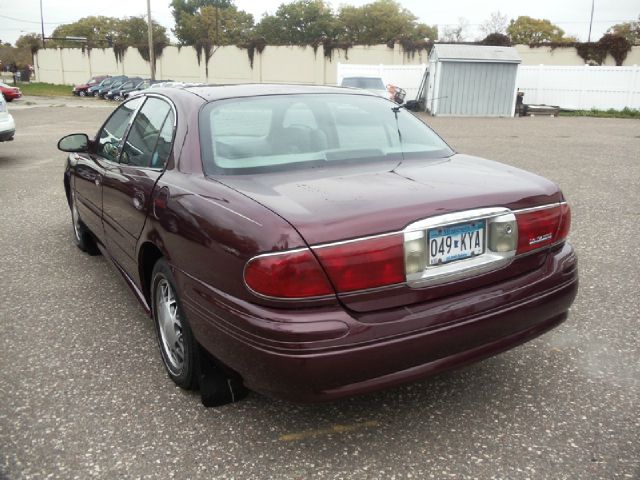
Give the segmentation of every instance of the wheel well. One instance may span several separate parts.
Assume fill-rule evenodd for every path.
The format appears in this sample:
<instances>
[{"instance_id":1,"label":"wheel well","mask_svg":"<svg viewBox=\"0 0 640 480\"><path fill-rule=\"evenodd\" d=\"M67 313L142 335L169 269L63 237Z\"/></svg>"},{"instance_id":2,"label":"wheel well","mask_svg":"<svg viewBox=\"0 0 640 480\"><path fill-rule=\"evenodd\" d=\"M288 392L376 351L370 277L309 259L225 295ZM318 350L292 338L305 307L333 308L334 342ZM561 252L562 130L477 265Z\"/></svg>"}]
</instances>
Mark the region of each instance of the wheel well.
<instances>
[{"instance_id":1,"label":"wheel well","mask_svg":"<svg viewBox=\"0 0 640 480\"><path fill-rule=\"evenodd\" d=\"M161 252L153 243L148 242L143 244L140 250L138 266L140 277L140 283L142 287L144 295L148 305L151 306L151 278L154 266L158 259L162 258L163 256Z\"/></svg>"},{"instance_id":2,"label":"wheel well","mask_svg":"<svg viewBox=\"0 0 640 480\"><path fill-rule=\"evenodd\" d=\"M64 182L63 180L64 185L67 202L69 206L70 207L71 207L71 203L70 180L70 176L68 172L65 172L64 177Z\"/></svg>"}]
</instances>

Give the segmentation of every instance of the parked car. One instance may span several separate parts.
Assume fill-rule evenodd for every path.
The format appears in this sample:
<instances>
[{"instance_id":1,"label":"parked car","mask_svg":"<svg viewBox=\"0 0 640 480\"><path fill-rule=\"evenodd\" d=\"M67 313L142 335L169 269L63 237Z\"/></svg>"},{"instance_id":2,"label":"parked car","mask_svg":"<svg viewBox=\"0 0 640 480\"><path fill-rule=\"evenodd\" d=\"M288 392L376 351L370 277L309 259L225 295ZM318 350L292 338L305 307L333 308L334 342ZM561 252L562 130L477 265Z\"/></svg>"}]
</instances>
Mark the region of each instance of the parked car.
<instances>
[{"instance_id":1,"label":"parked car","mask_svg":"<svg viewBox=\"0 0 640 480\"><path fill-rule=\"evenodd\" d=\"M21 98L22 94L21 89L17 87L11 86L3 82L0 82L0 93L3 95L6 102L11 102L15 99Z\"/></svg>"},{"instance_id":2,"label":"parked car","mask_svg":"<svg viewBox=\"0 0 640 480\"><path fill-rule=\"evenodd\" d=\"M159 83L163 83L162 81L156 80L145 79L133 88L128 90L123 90L121 96L120 101L127 99L129 96L134 95L141 91L144 91Z\"/></svg>"},{"instance_id":3,"label":"parked car","mask_svg":"<svg viewBox=\"0 0 640 480\"><path fill-rule=\"evenodd\" d=\"M12 116L8 111L7 104L2 94L0 94L0 142L10 141L13 140L15 132L15 124L14 120Z\"/></svg>"},{"instance_id":4,"label":"parked car","mask_svg":"<svg viewBox=\"0 0 640 480\"><path fill-rule=\"evenodd\" d=\"M120 75L115 77L108 77L103 80L99 83L88 88L87 91L87 96L97 96L97 91L102 88L108 87L117 79L121 79Z\"/></svg>"},{"instance_id":5,"label":"parked car","mask_svg":"<svg viewBox=\"0 0 640 480\"><path fill-rule=\"evenodd\" d=\"M346 77L342 79L341 86L355 88L363 89L373 93L381 97L389 99L390 97L389 93L381 77L367 77L361 76L359 77Z\"/></svg>"},{"instance_id":6,"label":"parked car","mask_svg":"<svg viewBox=\"0 0 640 480\"><path fill-rule=\"evenodd\" d=\"M406 96L406 91L398 86L391 84L385 85L381 77L344 77L341 83L341 86L346 87L364 89L384 98L389 99L398 104L403 104Z\"/></svg>"},{"instance_id":7,"label":"parked car","mask_svg":"<svg viewBox=\"0 0 640 480\"><path fill-rule=\"evenodd\" d=\"M124 91L131 91L135 89L138 85L143 83L145 81L140 77L129 77L128 79L118 86L115 86L111 89L106 92L103 96L105 99L112 100L121 100L124 98L122 96Z\"/></svg>"},{"instance_id":8,"label":"parked car","mask_svg":"<svg viewBox=\"0 0 640 480\"><path fill-rule=\"evenodd\" d=\"M99 97L98 91L106 89L107 91L112 85L126 77L122 75L118 75L120 76L106 78L97 85L95 85L87 90L87 95L90 95L94 97Z\"/></svg>"},{"instance_id":9,"label":"parked car","mask_svg":"<svg viewBox=\"0 0 640 480\"><path fill-rule=\"evenodd\" d=\"M100 75L102 76L95 76L91 78L85 83L74 86L72 92L74 95L83 97L87 95L89 88L95 85L97 85L105 79L110 76Z\"/></svg>"},{"instance_id":10,"label":"parked car","mask_svg":"<svg viewBox=\"0 0 640 480\"><path fill-rule=\"evenodd\" d=\"M83 251L104 253L114 264L154 322L162 361L170 378L182 388L196 388L200 372L206 372L200 385L209 392L234 390L240 384L266 395L302 402L334 399L401 384L491 356L534 338L564 321L578 289L577 258L569 242L570 209L558 185L541 177L510 166L456 152L425 124L396 104L364 91L330 87L262 84L151 89L123 103L109 117L93 139L82 133L63 137L57 147L69 153L63 178L76 243Z\"/></svg>"},{"instance_id":11,"label":"parked car","mask_svg":"<svg viewBox=\"0 0 640 480\"><path fill-rule=\"evenodd\" d=\"M110 91L117 89L129 80L129 77L125 76L117 77L109 86L99 88L93 95L100 98L105 98L105 95Z\"/></svg>"}]
</instances>

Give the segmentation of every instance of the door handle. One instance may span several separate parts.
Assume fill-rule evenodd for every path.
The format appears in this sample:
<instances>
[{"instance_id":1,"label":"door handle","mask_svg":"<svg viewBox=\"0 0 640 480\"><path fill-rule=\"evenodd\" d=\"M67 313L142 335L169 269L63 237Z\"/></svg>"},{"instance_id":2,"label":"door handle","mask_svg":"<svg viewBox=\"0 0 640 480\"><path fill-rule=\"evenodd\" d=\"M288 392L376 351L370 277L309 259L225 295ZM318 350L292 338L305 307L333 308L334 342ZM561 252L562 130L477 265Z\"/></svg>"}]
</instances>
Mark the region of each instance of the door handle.
<instances>
[{"instance_id":1,"label":"door handle","mask_svg":"<svg viewBox=\"0 0 640 480\"><path fill-rule=\"evenodd\" d=\"M101 185L102 177L99 175L97 175L94 181L95 185L99 187Z\"/></svg>"}]
</instances>

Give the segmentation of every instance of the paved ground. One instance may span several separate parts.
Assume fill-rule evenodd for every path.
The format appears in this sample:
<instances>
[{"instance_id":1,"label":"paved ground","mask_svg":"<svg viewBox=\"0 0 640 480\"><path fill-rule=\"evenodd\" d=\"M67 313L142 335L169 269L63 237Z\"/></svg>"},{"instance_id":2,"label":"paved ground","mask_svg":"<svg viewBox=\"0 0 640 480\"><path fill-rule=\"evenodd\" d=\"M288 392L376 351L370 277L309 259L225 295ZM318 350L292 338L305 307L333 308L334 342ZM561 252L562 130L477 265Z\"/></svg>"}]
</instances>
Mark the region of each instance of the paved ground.
<instances>
[{"instance_id":1,"label":"paved ground","mask_svg":"<svg viewBox=\"0 0 640 480\"><path fill-rule=\"evenodd\" d=\"M548 176L560 184L573 205L574 226L571 238L580 255L581 290L568 321L563 326L528 344L484 362L410 386L328 405L296 406L252 394L245 401L216 409L203 409L197 396L175 388L165 375L157 353L151 325L120 278L102 257L87 257L71 244L70 221L62 190L63 155L55 150L57 138L67 132L94 131L109 110L43 106L13 110L18 128L15 142L0 144L0 249L2 256L0 327L0 478L139 478L432 478L640 478L640 343L638 334L640 269L638 261L640 228L640 121L571 118L497 119L430 119L431 124L460 151L502 160Z\"/></svg>"}]
</instances>

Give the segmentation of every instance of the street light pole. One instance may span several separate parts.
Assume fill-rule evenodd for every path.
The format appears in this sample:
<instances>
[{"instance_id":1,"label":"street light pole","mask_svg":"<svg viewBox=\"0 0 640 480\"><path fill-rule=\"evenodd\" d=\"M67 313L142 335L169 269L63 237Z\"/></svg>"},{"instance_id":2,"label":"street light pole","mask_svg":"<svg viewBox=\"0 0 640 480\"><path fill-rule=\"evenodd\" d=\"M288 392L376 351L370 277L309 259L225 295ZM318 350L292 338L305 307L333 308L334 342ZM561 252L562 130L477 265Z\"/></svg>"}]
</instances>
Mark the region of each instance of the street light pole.
<instances>
[{"instance_id":1,"label":"street light pole","mask_svg":"<svg viewBox=\"0 0 640 480\"><path fill-rule=\"evenodd\" d=\"M155 57L153 41L152 22L151 15L151 11L150 0L147 0L148 20L148 33L149 53L149 57L151 73L151 80L155 80Z\"/></svg>"},{"instance_id":2,"label":"street light pole","mask_svg":"<svg viewBox=\"0 0 640 480\"><path fill-rule=\"evenodd\" d=\"M45 46L45 37L44 28L43 13L43 9L42 0L40 0L40 5L41 23L42 43L43 49Z\"/></svg>"},{"instance_id":3,"label":"street light pole","mask_svg":"<svg viewBox=\"0 0 640 480\"><path fill-rule=\"evenodd\" d=\"M596 0L592 0L591 12L590 21L588 38L588 42L591 42L591 35L593 19L594 9L594 1Z\"/></svg>"}]
</instances>

